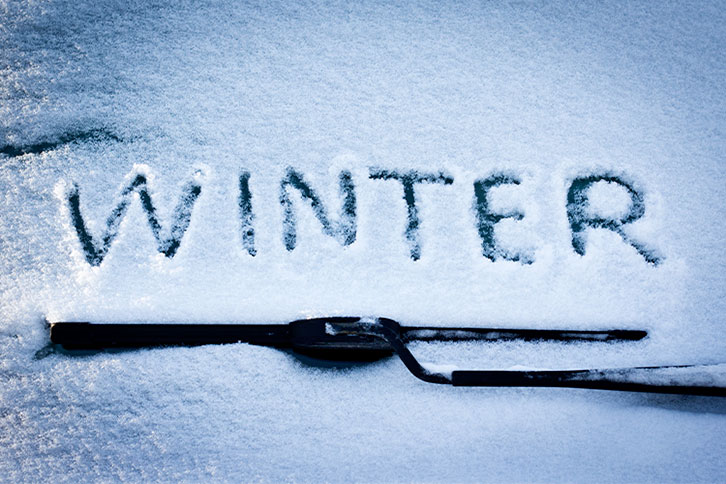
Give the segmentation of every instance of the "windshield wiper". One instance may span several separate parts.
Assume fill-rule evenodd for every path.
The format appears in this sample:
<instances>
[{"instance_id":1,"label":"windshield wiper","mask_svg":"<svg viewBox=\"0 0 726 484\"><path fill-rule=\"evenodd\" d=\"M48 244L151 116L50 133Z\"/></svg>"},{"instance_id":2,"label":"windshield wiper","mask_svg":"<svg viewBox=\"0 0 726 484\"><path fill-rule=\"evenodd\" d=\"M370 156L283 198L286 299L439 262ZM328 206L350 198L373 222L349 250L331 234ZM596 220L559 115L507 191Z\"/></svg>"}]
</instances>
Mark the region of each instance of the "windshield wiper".
<instances>
[{"instance_id":1,"label":"windshield wiper","mask_svg":"<svg viewBox=\"0 0 726 484\"><path fill-rule=\"evenodd\" d=\"M361 361L375 360L396 353L414 376L426 382L462 386L494 386L561 387L716 396L726 396L726 387L715 385L693 385L674 372L700 367L696 365L627 368L542 371L516 370L462 370L444 371L421 365L405 345L413 341L483 341L487 342L517 340L531 341L590 342L638 341L648 336L646 331L622 329L594 331L526 329L477 328L407 327L387 318L331 317L292 321L286 324L172 324L57 322L50 324L51 342L68 350L89 350L244 343L287 349L303 354L326 359ZM669 372L667 378L658 380L658 372Z\"/></svg>"},{"instance_id":2,"label":"windshield wiper","mask_svg":"<svg viewBox=\"0 0 726 484\"><path fill-rule=\"evenodd\" d=\"M69 350L91 350L172 346L195 346L211 344L230 344L239 342L279 348L289 348L301 353L322 358L358 361L375 359L395 353L394 348L388 341L377 336L354 330L367 321L384 321L387 326L393 328L400 339L406 343L414 341L505 341L509 340L540 341L585 342L638 341L648 336L646 331L621 329L598 331L484 328L478 327L440 327L402 326L388 318L329 317L298 320L284 324L203 324L165 323L112 323L58 322L50 323L50 336L52 343L60 345ZM329 324L347 325L350 331L338 334L330 334Z\"/></svg>"}]
</instances>

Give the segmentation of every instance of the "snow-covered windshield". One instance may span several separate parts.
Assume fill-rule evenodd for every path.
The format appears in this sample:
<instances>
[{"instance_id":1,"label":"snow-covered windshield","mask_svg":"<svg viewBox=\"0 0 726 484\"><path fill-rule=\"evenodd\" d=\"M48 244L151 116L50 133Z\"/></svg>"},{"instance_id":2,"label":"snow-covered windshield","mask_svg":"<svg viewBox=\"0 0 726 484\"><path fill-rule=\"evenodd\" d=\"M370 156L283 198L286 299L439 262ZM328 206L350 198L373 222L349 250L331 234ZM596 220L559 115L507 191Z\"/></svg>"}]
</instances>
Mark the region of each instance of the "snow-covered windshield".
<instances>
[{"instance_id":1,"label":"snow-covered windshield","mask_svg":"<svg viewBox=\"0 0 726 484\"><path fill-rule=\"evenodd\" d=\"M409 378L397 360L343 368L321 368L271 349L239 345L70 357L51 353L40 360L36 355L49 341L44 321L274 323L319 316L385 316L413 326L648 330L650 337L638 343L419 343L411 349L426 362L468 368L587 368L724 362L725 281L724 138L724 11L718 2L635 3L265 2L42 2L0 4L0 470L7 479L250 481L713 481L724 475L723 403L571 390L441 390Z\"/></svg>"}]
</instances>

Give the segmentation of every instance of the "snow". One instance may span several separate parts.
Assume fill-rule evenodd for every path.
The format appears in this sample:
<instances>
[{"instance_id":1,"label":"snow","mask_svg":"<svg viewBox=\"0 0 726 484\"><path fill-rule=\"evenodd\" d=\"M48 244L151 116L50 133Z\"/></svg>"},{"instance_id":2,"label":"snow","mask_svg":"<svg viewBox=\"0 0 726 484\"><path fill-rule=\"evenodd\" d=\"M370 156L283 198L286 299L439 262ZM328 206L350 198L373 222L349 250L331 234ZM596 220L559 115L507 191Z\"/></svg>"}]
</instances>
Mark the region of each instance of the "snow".
<instances>
[{"instance_id":1,"label":"snow","mask_svg":"<svg viewBox=\"0 0 726 484\"><path fill-rule=\"evenodd\" d=\"M431 374L435 374L442 375L446 376L447 378L451 378L453 372L461 369L455 365L440 364L428 362L420 362L425 371Z\"/></svg>"},{"instance_id":2,"label":"snow","mask_svg":"<svg viewBox=\"0 0 726 484\"><path fill-rule=\"evenodd\" d=\"M591 186L587 195L589 214L591 216L618 220L626 217L630 210L632 203L631 198L627 191L621 186L613 182L600 181Z\"/></svg>"},{"instance_id":3,"label":"snow","mask_svg":"<svg viewBox=\"0 0 726 484\"><path fill-rule=\"evenodd\" d=\"M322 0L297 3L10 2L0 7L0 481L371 481L544 482L561 481L714 482L726 473L723 457L726 404L719 399L558 389L456 389L417 381L397 360L329 368L275 350L244 345L150 350L75 356L43 350L49 338L43 320L272 323L325 315L381 315L412 325L649 330L649 339L635 343L416 343L411 351L437 368L606 368L694 363L714 365L693 378L723 382L725 293L724 230L724 12L719 2L482 4L370 2L358 5ZM76 185L79 215L101 258L88 257L70 201ZM343 186L346 171L355 193L355 241ZM285 206L295 219L295 249L286 244ZM435 180L411 183L415 217L402 178L408 174ZM290 179L291 167L316 194L306 197ZM580 254L573 246L573 221L582 222ZM498 179L479 200L475 184ZM316 198L324 208L329 230L310 202ZM586 190L572 192L573 183L593 178ZM250 197L242 196L241 179L246 172ZM397 179L370 176L381 171L399 174ZM115 234L104 253L103 234ZM141 203L146 193L155 210Z\"/></svg>"}]
</instances>

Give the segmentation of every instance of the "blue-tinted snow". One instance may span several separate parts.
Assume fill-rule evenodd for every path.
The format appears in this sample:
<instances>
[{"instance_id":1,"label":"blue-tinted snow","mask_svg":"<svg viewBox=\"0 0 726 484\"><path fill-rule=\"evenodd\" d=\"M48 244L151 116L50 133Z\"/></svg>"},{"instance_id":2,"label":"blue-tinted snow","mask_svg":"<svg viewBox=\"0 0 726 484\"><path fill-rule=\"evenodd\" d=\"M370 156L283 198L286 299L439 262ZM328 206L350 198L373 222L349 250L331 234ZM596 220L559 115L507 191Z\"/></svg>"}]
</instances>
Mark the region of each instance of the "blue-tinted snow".
<instances>
[{"instance_id":1,"label":"blue-tinted snow","mask_svg":"<svg viewBox=\"0 0 726 484\"><path fill-rule=\"evenodd\" d=\"M170 349L75 358L55 354L35 360L48 338L41 318L116 321L280 321L329 314L377 314L413 324L599 328L617 326L649 329L650 340L628 345L497 344L415 345L412 350L425 361L468 368L617 366L725 362L724 184L724 12L719 2L571 4L366 3L245 3L13 2L0 5L0 472L2 480L253 481L714 481L724 477L725 404L717 400L565 390L443 388L414 380L395 359L344 370L317 369L273 350L244 346ZM572 180L593 175L616 176L642 193L646 213L622 232L663 259L655 267L613 230L586 230L586 255L574 252L566 205ZM102 263L94 268L86 259L69 209L68 195L75 183L88 232L100 239L123 189L142 173L166 238L184 185L196 178L202 187L175 257L163 255L135 194ZM279 186L289 166L302 173L336 221L340 214L339 174L349 170L357 195L357 238L349 246L323 233L319 220L295 191L291 198L297 214L297 248L286 251ZM511 252L531 255L532 264L484 258L474 208L474 182L501 173L521 181L494 187L488 198L492 211L524 214L523 220L504 219L496 227L496 242ZM411 260L403 187L398 181L370 179L371 169L444 173L454 182L416 184L421 258ZM598 181L587 213L615 218L628 213L630 197L621 186ZM256 256L245 250L240 215L240 174L250 172Z\"/></svg>"}]
</instances>

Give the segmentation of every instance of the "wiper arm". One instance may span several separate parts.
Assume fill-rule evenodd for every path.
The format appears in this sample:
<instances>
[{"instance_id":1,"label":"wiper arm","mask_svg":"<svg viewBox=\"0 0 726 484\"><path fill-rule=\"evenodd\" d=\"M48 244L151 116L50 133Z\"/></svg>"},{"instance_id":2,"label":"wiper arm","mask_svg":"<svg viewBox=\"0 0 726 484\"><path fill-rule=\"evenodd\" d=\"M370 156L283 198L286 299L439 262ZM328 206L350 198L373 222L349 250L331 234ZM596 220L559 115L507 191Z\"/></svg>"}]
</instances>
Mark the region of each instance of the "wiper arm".
<instances>
[{"instance_id":1,"label":"wiper arm","mask_svg":"<svg viewBox=\"0 0 726 484\"><path fill-rule=\"evenodd\" d=\"M418 378L426 382L462 386L501 387L560 387L607 390L726 397L726 387L717 385L694 385L682 379L685 375L677 375L678 372L687 373L688 369L707 367L703 365L686 365L601 369L531 371L527 370L456 370L445 372L430 369L418 362L406 346L403 339L397 330L395 321L379 318L372 320L363 320L353 323L328 324L328 331L334 334L365 334L385 340L391 345L409 371ZM658 372L670 372L666 379L658 382Z\"/></svg>"}]
</instances>

